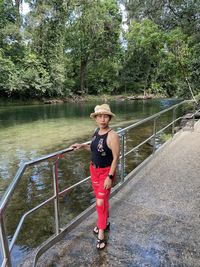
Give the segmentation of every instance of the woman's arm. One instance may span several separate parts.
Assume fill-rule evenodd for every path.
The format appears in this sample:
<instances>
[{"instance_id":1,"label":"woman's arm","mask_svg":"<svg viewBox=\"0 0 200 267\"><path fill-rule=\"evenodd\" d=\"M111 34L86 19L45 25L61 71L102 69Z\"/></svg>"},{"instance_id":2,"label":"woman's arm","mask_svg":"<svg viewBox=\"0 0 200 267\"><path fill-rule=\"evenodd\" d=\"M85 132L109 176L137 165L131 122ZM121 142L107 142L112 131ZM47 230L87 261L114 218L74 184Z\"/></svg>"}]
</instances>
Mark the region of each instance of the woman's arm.
<instances>
[{"instance_id":1,"label":"woman's arm","mask_svg":"<svg viewBox=\"0 0 200 267\"><path fill-rule=\"evenodd\" d=\"M120 142L119 137L116 132L112 131L114 132L111 132L109 137L108 140L108 145L109 147L112 151L113 156L113 160L111 165L110 172L109 174L114 175L116 171L118 161L120 152Z\"/></svg>"},{"instance_id":2,"label":"woman's arm","mask_svg":"<svg viewBox=\"0 0 200 267\"><path fill-rule=\"evenodd\" d=\"M74 143L76 144L71 144L73 145L69 146L75 150L81 149L82 148L88 150L90 150L90 144L84 144L86 143L79 144L81 143Z\"/></svg>"},{"instance_id":3,"label":"woman's arm","mask_svg":"<svg viewBox=\"0 0 200 267\"><path fill-rule=\"evenodd\" d=\"M109 174L112 175L114 175L116 171L117 167L117 165L120 153L120 142L119 137L116 132L113 131L109 133L107 142L109 147L112 151L113 156L113 160L111 166ZM112 180L108 177L107 177L104 183L104 187L108 189L109 188L112 186Z\"/></svg>"}]
</instances>

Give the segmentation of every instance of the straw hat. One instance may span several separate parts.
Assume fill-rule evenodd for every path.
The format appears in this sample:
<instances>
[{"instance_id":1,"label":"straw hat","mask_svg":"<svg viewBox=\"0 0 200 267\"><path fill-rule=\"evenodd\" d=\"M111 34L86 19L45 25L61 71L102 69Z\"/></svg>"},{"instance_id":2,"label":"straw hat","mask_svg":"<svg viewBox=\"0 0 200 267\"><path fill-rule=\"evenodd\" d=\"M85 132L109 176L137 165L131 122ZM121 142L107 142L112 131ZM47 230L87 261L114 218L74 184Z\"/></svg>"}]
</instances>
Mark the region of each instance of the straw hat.
<instances>
[{"instance_id":1,"label":"straw hat","mask_svg":"<svg viewBox=\"0 0 200 267\"><path fill-rule=\"evenodd\" d=\"M92 113L91 112L90 117L94 119L95 117L95 116L103 114L110 115L112 117L116 115L112 113L108 104L103 104L101 105L97 105L94 109L94 113Z\"/></svg>"}]
</instances>

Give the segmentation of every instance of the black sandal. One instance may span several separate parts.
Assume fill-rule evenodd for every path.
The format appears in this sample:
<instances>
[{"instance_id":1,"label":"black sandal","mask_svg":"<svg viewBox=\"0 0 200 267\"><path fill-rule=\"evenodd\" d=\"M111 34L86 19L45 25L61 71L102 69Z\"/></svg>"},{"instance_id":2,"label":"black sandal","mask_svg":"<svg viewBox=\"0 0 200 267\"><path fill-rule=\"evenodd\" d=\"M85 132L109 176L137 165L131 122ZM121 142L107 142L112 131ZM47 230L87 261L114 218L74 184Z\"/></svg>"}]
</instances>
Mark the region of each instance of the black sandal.
<instances>
[{"instance_id":1,"label":"black sandal","mask_svg":"<svg viewBox=\"0 0 200 267\"><path fill-rule=\"evenodd\" d=\"M96 248L100 250L104 249L105 248L107 243L105 239L99 239L98 237L97 242ZM102 246L101 248L101 244L104 244L103 248Z\"/></svg>"},{"instance_id":2,"label":"black sandal","mask_svg":"<svg viewBox=\"0 0 200 267\"><path fill-rule=\"evenodd\" d=\"M99 233L99 229L96 225L93 230L94 234L98 234ZM110 229L110 221L107 225L105 230L103 231L109 231Z\"/></svg>"}]
</instances>

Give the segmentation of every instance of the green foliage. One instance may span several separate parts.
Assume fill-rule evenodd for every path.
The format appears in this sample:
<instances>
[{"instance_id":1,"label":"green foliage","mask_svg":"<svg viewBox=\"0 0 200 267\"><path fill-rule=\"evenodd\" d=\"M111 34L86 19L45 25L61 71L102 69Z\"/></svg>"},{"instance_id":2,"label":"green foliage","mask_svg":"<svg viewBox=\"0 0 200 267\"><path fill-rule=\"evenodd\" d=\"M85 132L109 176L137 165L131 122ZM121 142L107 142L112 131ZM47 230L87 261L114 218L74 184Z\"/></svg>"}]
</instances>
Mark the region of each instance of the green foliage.
<instances>
[{"instance_id":1,"label":"green foliage","mask_svg":"<svg viewBox=\"0 0 200 267\"><path fill-rule=\"evenodd\" d=\"M182 97L186 93L184 92L189 92L188 96L189 98L190 93L188 89L188 85L186 83L186 79L190 78L190 73L189 69L190 65L190 52L188 44L188 38L185 34L184 35L179 27L175 29L170 31L165 34L165 47L163 55L161 59L160 66L158 74L157 81L163 89L167 94L169 96L177 96Z\"/></svg>"},{"instance_id":2,"label":"green foliage","mask_svg":"<svg viewBox=\"0 0 200 267\"><path fill-rule=\"evenodd\" d=\"M200 1L192 0L186 1L182 0L162 1L147 0L125 1L128 14L127 22L129 26L127 33L122 31L122 17L118 1L114 0L52 0L38 1L26 0L30 7L30 12L26 15L21 14L22 1L0 0L0 89L1 95L12 97L34 98L49 97L60 97L78 93L85 93L94 94L131 92L133 94L153 93L157 95L174 96L191 98L191 91L198 96L200 80L200 40L199 21Z\"/></svg>"},{"instance_id":3,"label":"green foliage","mask_svg":"<svg viewBox=\"0 0 200 267\"><path fill-rule=\"evenodd\" d=\"M161 136L161 140L164 142L166 142L171 139L172 135L168 133L163 133Z\"/></svg>"},{"instance_id":4,"label":"green foliage","mask_svg":"<svg viewBox=\"0 0 200 267\"><path fill-rule=\"evenodd\" d=\"M199 92L196 96L195 94L195 98L198 103L200 103L200 94Z\"/></svg>"},{"instance_id":5,"label":"green foliage","mask_svg":"<svg viewBox=\"0 0 200 267\"><path fill-rule=\"evenodd\" d=\"M98 94L100 94L104 92L114 93L117 88L119 87L119 83L117 77L119 66L118 62L112 61L108 58L104 58L101 62L93 62L88 68L88 84L90 84L89 91L90 95L91 94L95 92Z\"/></svg>"},{"instance_id":6,"label":"green foliage","mask_svg":"<svg viewBox=\"0 0 200 267\"><path fill-rule=\"evenodd\" d=\"M75 5L70 17L70 24L66 36L66 45L68 50L71 51L70 55L73 63L74 75L76 82L76 90L84 92L96 93L104 91L109 91L114 89L113 77L116 79L117 72L115 63L120 51L119 39L121 18L116 2L112 0L106 1L84 1L79 1L80 5Z\"/></svg>"},{"instance_id":7,"label":"green foliage","mask_svg":"<svg viewBox=\"0 0 200 267\"><path fill-rule=\"evenodd\" d=\"M183 113L193 112L196 104L194 101L193 103L189 102L190 103L185 103L183 107L182 108Z\"/></svg>"},{"instance_id":8,"label":"green foliage","mask_svg":"<svg viewBox=\"0 0 200 267\"><path fill-rule=\"evenodd\" d=\"M129 31L125 36L128 43L127 50L125 56L124 68L121 72L122 78L122 84L126 83L128 91L132 89L133 93L141 93L145 90L151 88L151 83L156 81L161 60L164 52L163 52L165 41L165 35L159 28L156 24L149 20L144 20L139 22L132 20Z\"/></svg>"},{"instance_id":9,"label":"green foliage","mask_svg":"<svg viewBox=\"0 0 200 267\"><path fill-rule=\"evenodd\" d=\"M189 45L190 51L190 63L189 67L190 75L190 82L192 82L194 93L195 94L199 94L200 88L200 42L195 43L193 38L191 38L190 41Z\"/></svg>"},{"instance_id":10,"label":"green foliage","mask_svg":"<svg viewBox=\"0 0 200 267\"><path fill-rule=\"evenodd\" d=\"M151 84L152 91L155 91L155 83L159 86L159 90L170 96L179 96L189 98L191 98L191 87L196 94L198 92L199 80L199 63L200 61L199 54L200 49L199 44L200 37L199 24L200 1L192 0L186 1L182 0L176 1L175 0L169 1L157 1L149 0L145 1L138 0L134 1L127 1L128 19L130 22L135 20L139 23L143 23L144 19L148 19L152 22L162 31L164 37L164 43L162 37L160 42L164 49L160 48L158 57L159 61L153 60L154 64L153 68L156 72L155 78L150 81L154 80ZM148 41L149 38L142 35L143 37L142 43ZM160 53L162 49L164 53Z\"/></svg>"},{"instance_id":11,"label":"green foliage","mask_svg":"<svg viewBox=\"0 0 200 267\"><path fill-rule=\"evenodd\" d=\"M49 74L42 64L37 58L35 54L28 54L24 59L23 66L20 71L21 85L21 89L17 92L21 93L25 96L32 97L37 97L45 95L51 95L51 89L52 85L50 81L50 77Z\"/></svg>"},{"instance_id":12,"label":"green foliage","mask_svg":"<svg viewBox=\"0 0 200 267\"><path fill-rule=\"evenodd\" d=\"M0 89L1 95L10 95L10 91L15 87L15 83L14 81L16 77L16 69L14 64L11 60L7 59L4 59L0 53Z\"/></svg>"}]
</instances>

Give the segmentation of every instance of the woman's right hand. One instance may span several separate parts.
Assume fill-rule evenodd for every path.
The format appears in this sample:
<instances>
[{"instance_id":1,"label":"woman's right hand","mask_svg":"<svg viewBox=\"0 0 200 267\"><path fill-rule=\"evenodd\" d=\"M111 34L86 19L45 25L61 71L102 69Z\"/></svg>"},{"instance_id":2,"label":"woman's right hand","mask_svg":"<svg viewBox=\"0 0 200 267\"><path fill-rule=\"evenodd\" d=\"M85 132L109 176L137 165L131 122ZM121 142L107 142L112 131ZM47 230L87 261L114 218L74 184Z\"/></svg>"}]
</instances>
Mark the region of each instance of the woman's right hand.
<instances>
[{"instance_id":1,"label":"woman's right hand","mask_svg":"<svg viewBox=\"0 0 200 267\"><path fill-rule=\"evenodd\" d=\"M72 148L75 150L77 150L81 148L82 146L82 144L76 143L74 144L73 144L69 147Z\"/></svg>"}]
</instances>

